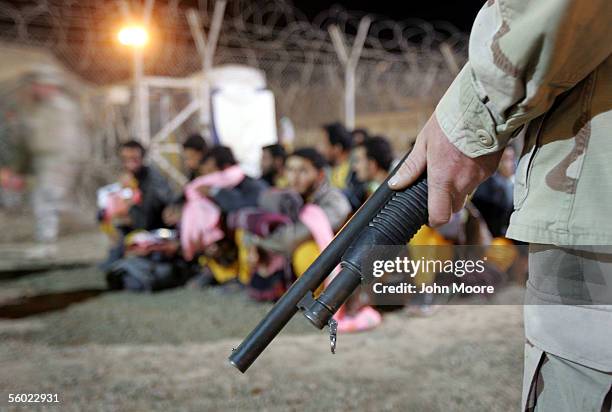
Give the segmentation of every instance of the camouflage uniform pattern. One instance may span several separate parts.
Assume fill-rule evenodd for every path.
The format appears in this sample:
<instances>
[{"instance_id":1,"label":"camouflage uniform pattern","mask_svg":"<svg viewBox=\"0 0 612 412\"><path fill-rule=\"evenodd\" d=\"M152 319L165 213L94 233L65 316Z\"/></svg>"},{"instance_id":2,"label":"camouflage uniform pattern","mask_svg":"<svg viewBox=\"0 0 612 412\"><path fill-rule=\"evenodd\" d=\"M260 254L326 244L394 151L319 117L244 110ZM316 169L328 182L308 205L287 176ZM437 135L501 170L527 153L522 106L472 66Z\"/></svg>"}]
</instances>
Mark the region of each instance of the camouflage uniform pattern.
<instances>
[{"instance_id":1,"label":"camouflage uniform pattern","mask_svg":"<svg viewBox=\"0 0 612 412\"><path fill-rule=\"evenodd\" d=\"M82 121L82 116L77 103L60 88L52 97L43 101L36 102L28 113L27 124L27 142L28 150L31 155L31 166L34 177L34 187L32 193L32 201L34 214L36 221L36 240L45 242L55 241L59 234L60 212L69 210L71 192L74 188L77 174L85 152L87 138Z\"/></svg>"},{"instance_id":2,"label":"camouflage uniform pattern","mask_svg":"<svg viewBox=\"0 0 612 412\"><path fill-rule=\"evenodd\" d=\"M448 90L436 109L437 119L449 139L466 155L474 157L497 151L504 147L512 136L525 129L525 145L517 171L514 198L515 207L508 233L509 237L528 242L567 245L612 245L612 221L606 214L612 199L612 172L610 131L612 124L612 3L608 0L554 0L538 1L516 0L489 0L475 19L469 47L469 61Z\"/></svg>"},{"instance_id":3,"label":"camouflage uniform pattern","mask_svg":"<svg viewBox=\"0 0 612 412\"><path fill-rule=\"evenodd\" d=\"M526 346L524 392L524 410L549 411L599 411L610 388L610 373L612 369L612 308L610 304L568 304L559 282L543 282L544 277L574 275L574 290L585 287L586 266L597 267L600 288L612 288L612 265L606 257L590 257L574 253L575 245L612 245L612 219L610 215L612 200L612 61L612 1L606 0L488 0L474 22L469 45L469 60L436 108L436 116L442 129L453 144L466 155L472 158L501 150L518 133L525 131L525 142L515 177L514 209L506 236L541 246L544 250L530 250L530 267L525 312ZM530 393L535 375L548 381ZM542 396L539 402L525 403L529 393ZM547 245L566 245L565 249L547 249ZM575 399L564 388L574 386Z\"/></svg>"},{"instance_id":4,"label":"camouflage uniform pattern","mask_svg":"<svg viewBox=\"0 0 612 412\"><path fill-rule=\"evenodd\" d=\"M542 244L530 244L529 255L529 279L527 283L524 312L525 336L526 336L523 399L528 409L548 411L610 411L601 407L607 394L612 398L612 347L610 343L612 330L612 287L612 246L586 246L569 248Z\"/></svg>"},{"instance_id":5,"label":"camouflage uniform pattern","mask_svg":"<svg viewBox=\"0 0 612 412\"><path fill-rule=\"evenodd\" d=\"M22 97L19 91L23 89L23 81L0 82L0 168L7 167L18 173L23 174L29 172L29 158L25 141L26 135L24 117L20 109Z\"/></svg>"},{"instance_id":6,"label":"camouflage uniform pattern","mask_svg":"<svg viewBox=\"0 0 612 412\"><path fill-rule=\"evenodd\" d=\"M19 91L23 86L22 82L4 82L0 84L0 170L7 169L21 176L26 175L30 170L30 166L29 162L30 158L26 144L26 131L24 117L20 112L20 100L21 96ZM16 210L20 209L23 205L24 195L24 191L0 187L0 208L6 208Z\"/></svg>"},{"instance_id":7,"label":"camouflage uniform pattern","mask_svg":"<svg viewBox=\"0 0 612 412\"><path fill-rule=\"evenodd\" d=\"M525 368L525 381L533 380L532 385L524 388L523 398L526 412L572 412L576 411L587 412L611 412L612 393L610 389L612 382L612 373L604 373L554 355L544 352L535 346L527 344L525 349L526 365L532 365Z\"/></svg>"}]
</instances>

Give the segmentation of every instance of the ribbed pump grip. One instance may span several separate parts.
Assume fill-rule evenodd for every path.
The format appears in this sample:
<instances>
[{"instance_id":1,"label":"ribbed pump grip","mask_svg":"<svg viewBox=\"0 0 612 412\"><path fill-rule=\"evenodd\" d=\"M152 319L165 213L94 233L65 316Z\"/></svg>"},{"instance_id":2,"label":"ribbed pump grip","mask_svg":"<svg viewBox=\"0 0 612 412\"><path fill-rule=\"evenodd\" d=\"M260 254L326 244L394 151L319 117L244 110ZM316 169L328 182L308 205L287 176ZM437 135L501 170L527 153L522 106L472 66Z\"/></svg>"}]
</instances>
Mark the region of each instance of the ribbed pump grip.
<instances>
[{"instance_id":1,"label":"ribbed pump grip","mask_svg":"<svg viewBox=\"0 0 612 412\"><path fill-rule=\"evenodd\" d=\"M399 245L408 242L420 228L422 225L427 223L428 219L427 196L428 196L427 179L422 179L413 186L404 191L396 193L393 197L376 216L369 226L380 232L385 234L394 244Z\"/></svg>"},{"instance_id":2,"label":"ribbed pump grip","mask_svg":"<svg viewBox=\"0 0 612 412\"><path fill-rule=\"evenodd\" d=\"M319 297L304 311L304 315L315 326L321 329L326 325L334 314L359 286L363 278L362 267L362 261L371 249L376 246L405 245L428 220L428 212L427 203L428 191L426 179L424 175L412 185L403 191L394 193L359 236L351 244L343 255L341 262L341 270L330 283Z\"/></svg>"},{"instance_id":3,"label":"ribbed pump grip","mask_svg":"<svg viewBox=\"0 0 612 412\"><path fill-rule=\"evenodd\" d=\"M395 193L385 206L380 210L357 240L352 243L343 256L341 261L361 270L361 261L365 253L374 246L381 245L402 245L408 242L428 219L427 198L428 194L427 181L424 177L419 179L416 183L403 191Z\"/></svg>"}]
</instances>

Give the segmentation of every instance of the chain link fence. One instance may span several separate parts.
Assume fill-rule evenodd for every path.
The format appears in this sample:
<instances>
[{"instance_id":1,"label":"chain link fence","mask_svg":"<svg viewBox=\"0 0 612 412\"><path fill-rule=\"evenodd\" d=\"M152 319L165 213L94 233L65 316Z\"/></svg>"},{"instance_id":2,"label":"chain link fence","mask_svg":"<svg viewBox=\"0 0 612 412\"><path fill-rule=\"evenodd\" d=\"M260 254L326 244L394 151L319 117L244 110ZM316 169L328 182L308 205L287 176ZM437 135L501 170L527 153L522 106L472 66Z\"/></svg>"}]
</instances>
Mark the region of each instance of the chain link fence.
<instances>
[{"instance_id":1,"label":"chain link fence","mask_svg":"<svg viewBox=\"0 0 612 412\"><path fill-rule=\"evenodd\" d=\"M277 115L290 117L298 131L313 129L326 122L343 119L343 70L328 32L330 25L337 25L349 44L353 43L359 22L365 14L334 7L310 21L288 1L256 1L236 0L228 3L214 60L215 65L242 64L257 68L265 72L269 86L277 97ZM397 112L430 111L433 103L441 95L465 60L467 37L448 23L413 20L394 21L378 16L370 16L372 22L356 72L356 103L357 123L376 123L374 114L389 114ZM71 70L87 81L97 85L106 85L131 79L131 54L116 42L116 33L126 18L126 13L136 16L142 14L143 2L79 0L24 0L11 3L0 1L0 41L39 46L51 51ZM151 40L145 56L145 75L186 76L203 69L186 19L187 7L177 0L162 3L157 1L152 9ZM198 10L205 29L210 26L214 2L200 1ZM414 134L415 129L405 133Z\"/></svg>"},{"instance_id":2,"label":"chain link fence","mask_svg":"<svg viewBox=\"0 0 612 412\"><path fill-rule=\"evenodd\" d=\"M119 44L116 37L119 30L129 19L144 15L144 1L52 0L21 0L8 2L0 0L0 47L22 48L49 55L75 76L73 92L80 101L88 128L89 148L86 172L79 175L82 197L89 198L113 170L117 142L130 137L131 112L129 103L119 106L108 102L109 90L116 85L131 86L133 65L131 50ZM277 117L288 117L296 130L296 145L312 144L322 136L321 125L344 118L344 68L333 44L329 29L334 24L343 35L349 50L355 39L360 21L367 14L334 7L309 20L287 0L228 0L214 58L214 65L239 64L256 68L265 73L268 86L275 95ZM367 15L371 22L355 74L356 126L390 137L399 153L407 148L433 109L434 105L465 61L467 54L467 36L448 23L409 19L398 21L375 15ZM156 1L152 9L149 43L144 54L144 72L146 76L186 77L202 71L202 61L191 33L187 16L194 3L186 4L180 0ZM193 97L188 90L152 89L148 92L151 133L155 133ZM27 83L24 77L3 81L0 72L0 91L2 95L0 123L0 148L5 146L12 127L6 116L18 103L18 87ZM199 0L196 9L206 33L210 29L215 3L211 1ZM199 127L195 115L172 136L175 142Z\"/></svg>"}]
</instances>

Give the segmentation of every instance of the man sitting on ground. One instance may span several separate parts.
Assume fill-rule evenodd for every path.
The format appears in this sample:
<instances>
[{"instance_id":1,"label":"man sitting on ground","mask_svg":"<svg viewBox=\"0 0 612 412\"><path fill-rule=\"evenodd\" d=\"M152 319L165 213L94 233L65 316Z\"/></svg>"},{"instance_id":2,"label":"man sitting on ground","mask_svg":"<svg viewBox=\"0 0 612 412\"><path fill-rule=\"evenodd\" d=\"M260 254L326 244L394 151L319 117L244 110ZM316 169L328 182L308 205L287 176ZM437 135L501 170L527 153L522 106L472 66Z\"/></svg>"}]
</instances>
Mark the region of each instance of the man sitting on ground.
<instances>
[{"instance_id":1,"label":"man sitting on ground","mask_svg":"<svg viewBox=\"0 0 612 412\"><path fill-rule=\"evenodd\" d=\"M262 191L268 188L267 183L261 179L257 179L244 175L244 177L239 183L232 187L199 186L198 191L203 195L207 196L217 204L224 213L229 213L247 207L253 207L257 205L257 201L259 196ZM237 163L230 148L225 146L214 146L204 158L200 170L202 176L221 171L237 165Z\"/></svg>"},{"instance_id":2,"label":"man sitting on ground","mask_svg":"<svg viewBox=\"0 0 612 412\"><path fill-rule=\"evenodd\" d=\"M278 187L286 187L286 180L284 177L284 168L287 155L284 147L280 144L272 144L262 148L261 166L262 178L265 181L271 186Z\"/></svg>"},{"instance_id":3,"label":"man sitting on ground","mask_svg":"<svg viewBox=\"0 0 612 412\"><path fill-rule=\"evenodd\" d=\"M342 190L349 201L353 211L357 210L361 205L365 199L365 189L363 183L357 177L352 169L352 150L353 144L352 135L341 123L335 123L324 126L326 137L319 142L318 148L319 152L323 155L331 167L329 174L330 184L334 187Z\"/></svg>"},{"instance_id":4,"label":"man sitting on ground","mask_svg":"<svg viewBox=\"0 0 612 412\"><path fill-rule=\"evenodd\" d=\"M199 170L202 162L208 151L207 144L201 135L197 134L191 134L183 144L182 163L189 183L199 176L200 172ZM174 201L173 203L164 209L163 214L164 223L169 227L176 227L180 220L182 207L185 201L184 193L181 193Z\"/></svg>"},{"instance_id":5,"label":"man sitting on ground","mask_svg":"<svg viewBox=\"0 0 612 412\"><path fill-rule=\"evenodd\" d=\"M370 196L387 177L393 160L393 150L388 140L383 137L370 137L355 148L353 153L354 159L353 167L358 179L366 185L367 196Z\"/></svg>"},{"instance_id":6,"label":"man sitting on ground","mask_svg":"<svg viewBox=\"0 0 612 412\"><path fill-rule=\"evenodd\" d=\"M115 261L124 256L123 238L126 234L137 229L152 230L165 227L162 217L162 213L165 207L175 199L175 195L169 183L163 175L152 166L145 164L145 148L137 141L131 140L120 145L119 153L123 169L123 174L119 180L124 189L121 194L120 205L115 206L110 218L116 227L119 234L118 244L110 252L107 260L102 266L106 269ZM108 209L101 214L108 214Z\"/></svg>"},{"instance_id":7,"label":"man sitting on ground","mask_svg":"<svg viewBox=\"0 0 612 412\"><path fill-rule=\"evenodd\" d=\"M199 175L199 169L202 162L207 153L208 149L206 142L200 134L191 134L185 141L183 144L183 154L182 158L184 167L189 181L191 181Z\"/></svg>"},{"instance_id":8,"label":"man sitting on ground","mask_svg":"<svg viewBox=\"0 0 612 412\"><path fill-rule=\"evenodd\" d=\"M286 175L288 183L288 188L297 191L302 197L305 204L314 204L320 207L323 211L334 231L338 230L346 220L351 210L350 204L342 192L330 186L325 173L325 158L313 148L303 148L295 151L288 158L286 164ZM284 253L289 256L303 242L312 238L310 230L301 221L281 227L266 238L255 240L256 244L262 248L274 252Z\"/></svg>"},{"instance_id":9,"label":"man sitting on ground","mask_svg":"<svg viewBox=\"0 0 612 412\"><path fill-rule=\"evenodd\" d=\"M359 129L354 129L351 133L354 147L355 147L362 144L366 140L370 138L368 130L364 128L357 128Z\"/></svg>"},{"instance_id":10,"label":"man sitting on ground","mask_svg":"<svg viewBox=\"0 0 612 412\"><path fill-rule=\"evenodd\" d=\"M336 122L328 125L324 126L325 134L325 138L321 140L317 146L317 150L321 154L331 167L329 179L332 187L344 190L351 177L351 170L350 159L352 143L352 136L342 124Z\"/></svg>"},{"instance_id":11,"label":"man sitting on ground","mask_svg":"<svg viewBox=\"0 0 612 412\"><path fill-rule=\"evenodd\" d=\"M226 216L243 208L256 206L260 193L269 187L264 181L246 176L237 163L230 148L223 146L216 146L211 149L204 159L200 169L200 176L186 186L185 191L187 201L182 212L180 232L183 254L188 261L201 255L199 261L202 266L202 273L193 285L201 287L213 283L223 284L234 280L238 274L237 249L233 237L226 229Z\"/></svg>"}]
</instances>

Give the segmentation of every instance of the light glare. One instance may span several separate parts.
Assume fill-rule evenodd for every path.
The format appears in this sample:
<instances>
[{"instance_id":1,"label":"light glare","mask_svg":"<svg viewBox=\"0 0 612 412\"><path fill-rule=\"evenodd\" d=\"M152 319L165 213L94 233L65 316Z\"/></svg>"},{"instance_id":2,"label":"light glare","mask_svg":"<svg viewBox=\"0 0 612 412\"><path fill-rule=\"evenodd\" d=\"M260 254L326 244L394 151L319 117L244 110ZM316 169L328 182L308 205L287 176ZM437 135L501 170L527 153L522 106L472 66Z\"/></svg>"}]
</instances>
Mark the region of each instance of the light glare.
<instances>
[{"instance_id":1,"label":"light glare","mask_svg":"<svg viewBox=\"0 0 612 412\"><path fill-rule=\"evenodd\" d=\"M118 38L120 43L127 46L138 47L143 47L148 41L148 34L145 28L141 26L129 26L123 28L119 31Z\"/></svg>"}]
</instances>

